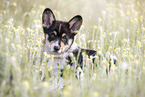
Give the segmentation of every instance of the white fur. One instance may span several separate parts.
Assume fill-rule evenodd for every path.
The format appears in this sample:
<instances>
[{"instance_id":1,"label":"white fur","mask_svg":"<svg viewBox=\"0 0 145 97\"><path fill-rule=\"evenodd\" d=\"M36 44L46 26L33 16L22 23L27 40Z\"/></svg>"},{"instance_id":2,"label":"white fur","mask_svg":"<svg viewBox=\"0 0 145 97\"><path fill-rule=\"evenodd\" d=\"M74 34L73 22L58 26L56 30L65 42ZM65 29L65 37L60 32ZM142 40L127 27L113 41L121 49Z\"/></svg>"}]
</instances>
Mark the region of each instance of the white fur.
<instances>
[{"instance_id":1,"label":"white fur","mask_svg":"<svg viewBox=\"0 0 145 97\"><path fill-rule=\"evenodd\" d=\"M65 54L55 55L54 56L53 60L49 60L47 64L48 68L49 66L53 66L51 67L55 70L56 69L64 69L64 65L67 63L65 63L66 61L66 57L68 54L66 52ZM59 64L59 65L58 66L58 64Z\"/></svg>"}]
</instances>

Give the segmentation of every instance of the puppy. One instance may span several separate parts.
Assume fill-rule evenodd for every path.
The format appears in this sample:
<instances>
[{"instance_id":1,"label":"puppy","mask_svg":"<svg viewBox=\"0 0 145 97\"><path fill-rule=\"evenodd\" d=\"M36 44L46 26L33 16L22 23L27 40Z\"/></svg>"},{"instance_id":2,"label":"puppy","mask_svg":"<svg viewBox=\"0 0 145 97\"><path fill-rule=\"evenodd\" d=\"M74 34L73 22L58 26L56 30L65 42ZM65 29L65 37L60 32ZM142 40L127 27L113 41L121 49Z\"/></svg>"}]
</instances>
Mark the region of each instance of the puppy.
<instances>
[{"instance_id":1,"label":"puppy","mask_svg":"<svg viewBox=\"0 0 145 97\"><path fill-rule=\"evenodd\" d=\"M79 65L75 66L78 67L78 66L82 68L83 66L83 51L90 58L91 55L92 57L92 61L94 64L95 58L96 53L97 55L97 51L93 50L83 49L78 46L75 42L75 37L79 30L82 24L83 20L81 16L79 15L77 15L72 18L68 21L64 21L56 20L55 16L51 9L47 8L46 8L43 13L42 16L42 22L44 33L45 38L44 42L44 46L43 46L45 53L46 51L49 55L53 55L54 56L54 60L53 63L50 63L48 60L48 66L52 65L53 70L56 74L60 71L64 69L64 66L66 63L72 66L77 65L73 63L71 59L71 56L68 55L72 52ZM114 64L116 63L116 60L113 60ZM104 58L104 53L103 56ZM111 64L109 67L110 68Z\"/></svg>"}]
</instances>

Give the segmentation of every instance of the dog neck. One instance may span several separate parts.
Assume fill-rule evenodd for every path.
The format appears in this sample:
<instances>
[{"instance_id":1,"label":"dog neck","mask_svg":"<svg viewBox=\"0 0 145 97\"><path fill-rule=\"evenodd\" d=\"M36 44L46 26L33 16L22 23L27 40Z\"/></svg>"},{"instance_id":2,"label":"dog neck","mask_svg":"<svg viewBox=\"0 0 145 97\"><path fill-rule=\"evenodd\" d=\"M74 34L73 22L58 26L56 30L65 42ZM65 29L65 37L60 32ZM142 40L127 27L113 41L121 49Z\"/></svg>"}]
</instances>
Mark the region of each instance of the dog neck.
<instances>
[{"instance_id":1,"label":"dog neck","mask_svg":"<svg viewBox=\"0 0 145 97\"><path fill-rule=\"evenodd\" d=\"M78 49L78 45L75 43L73 43L70 49L66 52L61 54L55 55L52 56L54 56L53 61L54 62L50 62L49 58L48 61L47 66L49 69L49 66L52 66L53 70L57 71L60 70L64 69L64 67L66 64L67 59L66 59L69 55L71 53L75 50ZM51 55L53 54L49 54Z\"/></svg>"}]
</instances>

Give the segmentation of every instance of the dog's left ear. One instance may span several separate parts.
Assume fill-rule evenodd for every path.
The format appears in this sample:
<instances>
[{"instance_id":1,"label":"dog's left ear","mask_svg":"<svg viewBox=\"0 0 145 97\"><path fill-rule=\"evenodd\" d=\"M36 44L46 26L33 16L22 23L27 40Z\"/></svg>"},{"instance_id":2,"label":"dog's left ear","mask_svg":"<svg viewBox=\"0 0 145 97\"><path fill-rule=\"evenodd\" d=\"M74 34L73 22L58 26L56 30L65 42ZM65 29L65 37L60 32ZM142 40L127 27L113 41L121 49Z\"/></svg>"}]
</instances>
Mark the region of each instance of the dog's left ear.
<instances>
[{"instance_id":1,"label":"dog's left ear","mask_svg":"<svg viewBox=\"0 0 145 97\"><path fill-rule=\"evenodd\" d=\"M71 29L71 33L77 34L82 24L83 19L82 18L80 15L76 15L78 16L74 16L68 23L69 23L69 28Z\"/></svg>"},{"instance_id":2,"label":"dog's left ear","mask_svg":"<svg viewBox=\"0 0 145 97\"><path fill-rule=\"evenodd\" d=\"M43 13L42 16L42 23L43 27L45 27L49 28L52 24L55 19L55 17L51 9L47 8L46 8Z\"/></svg>"}]
</instances>

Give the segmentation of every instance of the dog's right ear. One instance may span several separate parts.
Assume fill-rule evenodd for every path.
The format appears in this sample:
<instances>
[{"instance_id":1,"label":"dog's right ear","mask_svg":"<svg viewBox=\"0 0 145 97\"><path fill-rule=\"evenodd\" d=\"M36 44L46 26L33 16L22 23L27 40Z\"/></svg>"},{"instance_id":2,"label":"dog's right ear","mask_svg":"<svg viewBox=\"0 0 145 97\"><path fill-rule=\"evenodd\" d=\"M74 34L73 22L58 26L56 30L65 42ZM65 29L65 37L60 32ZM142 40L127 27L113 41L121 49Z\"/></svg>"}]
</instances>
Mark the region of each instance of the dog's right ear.
<instances>
[{"instance_id":1,"label":"dog's right ear","mask_svg":"<svg viewBox=\"0 0 145 97\"><path fill-rule=\"evenodd\" d=\"M42 16L42 23L43 27L49 28L52 24L55 19L55 17L52 11L50 10L52 9L46 8L43 13Z\"/></svg>"},{"instance_id":2,"label":"dog's right ear","mask_svg":"<svg viewBox=\"0 0 145 97\"><path fill-rule=\"evenodd\" d=\"M69 28L71 29L71 33L77 34L82 24L83 18L82 20L82 16L78 15L74 16L68 23L69 23Z\"/></svg>"}]
</instances>

